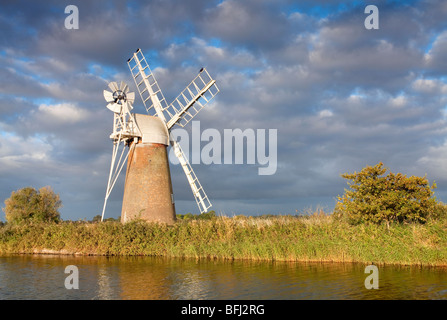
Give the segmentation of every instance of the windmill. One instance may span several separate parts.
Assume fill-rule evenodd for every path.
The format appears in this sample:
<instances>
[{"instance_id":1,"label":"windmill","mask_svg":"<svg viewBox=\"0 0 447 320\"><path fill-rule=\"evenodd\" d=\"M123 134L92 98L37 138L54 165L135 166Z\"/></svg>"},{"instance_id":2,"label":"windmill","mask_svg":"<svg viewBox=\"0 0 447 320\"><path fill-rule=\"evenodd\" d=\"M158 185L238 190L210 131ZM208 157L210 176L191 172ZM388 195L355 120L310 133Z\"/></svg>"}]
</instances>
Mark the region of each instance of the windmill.
<instances>
[{"instance_id":1,"label":"windmill","mask_svg":"<svg viewBox=\"0 0 447 320\"><path fill-rule=\"evenodd\" d=\"M174 125L184 126L193 119L202 108L213 99L219 91L215 80L211 78L205 67L199 73L169 106L141 50L137 49L131 58L127 62L136 86L145 107L147 114L137 114L131 113L135 95L123 81L119 84L115 82L109 83L108 87L111 91L104 90L104 98L108 103L107 108L114 113L114 120L113 131L110 137L113 141L113 150L108 182L101 220L103 220L108 198L127 160L127 165L121 218L122 222L139 218L144 220L171 223L175 222L175 208L167 152L167 147L170 143L184 171L200 212L204 214L211 206L210 201L193 170L179 143L170 139L170 132Z\"/></svg>"}]
</instances>

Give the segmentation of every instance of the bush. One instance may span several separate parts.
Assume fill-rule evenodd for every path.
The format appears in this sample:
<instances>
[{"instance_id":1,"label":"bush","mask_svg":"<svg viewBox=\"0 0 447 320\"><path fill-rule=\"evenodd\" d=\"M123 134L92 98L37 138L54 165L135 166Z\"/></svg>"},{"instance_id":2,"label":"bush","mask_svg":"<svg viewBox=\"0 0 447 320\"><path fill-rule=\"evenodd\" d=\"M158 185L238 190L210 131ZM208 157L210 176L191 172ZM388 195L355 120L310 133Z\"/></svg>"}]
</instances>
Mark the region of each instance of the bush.
<instances>
[{"instance_id":1,"label":"bush","mask_svg":"<svg viewBox=\"0 0 447 320\"><path fill-rule=\"evenodd\" d=\"M184 215L182 214L177 214L176 217L181 220L210 220L216 217L215 211L213 210L210 211L205 213L195 215L191 213L188 213Z\"/></svg>"},{"instance_id":2,"label":"bush","mask_svg":"<svg viewBox=\"0 0 447 320\"><path fill-rule=\"evenodd\" d=\"M56 222L60 220L60 214L58 210L62 205L58 194L55 194L51 187L44 187L37 190L31 187L25 187L11 193L11 197L5 200L5 208L3 208L8 223L37 222Z\"/></svg>"},{"instance_id":3,"label":"bush","mask_svg":"<svg viewBox=\"0 0 447 320\"><path fill-rule=\"evenodd\" d=\"M389 225L390 222L418 222L422 223L426 222L428 218L437 216L445 213L445 206L437 201L433 196L436 186L435 182L430 186L426 177L407 176L400 173L395 174L391 172L384 176L387 170L381 162L373 167L369 166L362 169L359 173L347 174L343 174L342 177L352 181L348 183L352 190L345 190L343 197L339 197L334 212L334 216L345 218L351 223L358 223L366 221L377 223L385 222Z\"/></svg>"}]
</instances>

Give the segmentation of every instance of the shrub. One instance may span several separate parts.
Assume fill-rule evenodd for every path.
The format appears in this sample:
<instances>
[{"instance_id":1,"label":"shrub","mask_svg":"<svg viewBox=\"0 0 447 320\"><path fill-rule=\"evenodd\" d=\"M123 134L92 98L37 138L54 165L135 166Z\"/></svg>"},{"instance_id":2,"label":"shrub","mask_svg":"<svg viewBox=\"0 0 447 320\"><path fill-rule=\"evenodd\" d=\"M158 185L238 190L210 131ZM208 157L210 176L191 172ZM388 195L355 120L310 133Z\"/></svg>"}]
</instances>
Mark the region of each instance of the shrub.
<instances>
[{"instance_id":1,"label":"shrub","mask_svg":"<svg viewBox=\"0 0 447 320\"><path fill-rule=\"evenodd\" d=\"M91 221L92 222L100 222L102 217L101 215L95 215Z\"/></svg>"},{"instance_id":2,"label":"shrub","mask_svg":"<svg viewBox=\"0 0 447 320\"><path fill-rule=\"evenodd\" d=\"M3 208L7 222L10 223L17 223L33 221L34 222L56 222L60 220L60 214L58 210L62 205L58 194L55 194L53 190L49 187L44 187L37 190L31 187L26 187L12 192L10 198L5 200L5 208Z\"/></svg>"},{"instance_id":3,"label":"shrub","mask_svg":"<svg viewBox=\"0 0 447 320\"><path fill-rule=\"evenodd\" d=\"M181 220L208 220L212 219L216 217L215 211L213 210L210 211L205 213L195 215L191 213L184 214L177 214L176 217Z\"/></svg>"},{"instance_id":4,"label":"shrub","mask_svg":"<svg viewBox=\"0 0 447 320\"><path fill-rule=\"evenodd\" d=\"M198 219L209 220L210 220L216 217L215 211L213 210L210 211L199 215L198 214Z\"/></svg>"},{"instance_id":5,"label":"shrub","mask_svg":"<svg viewBox=\"0 0 447 320\"><path fill-rule=\"evenodd\" d=\"M350 174L346 173L340 176L352 181L348 183L352 190L345 190L343 197L339 197L334 212L334 216L346 218L351 223L358 223L366 221L377 223L386 222L388 226L390 222L408 222L410 221L424 223L429 218L440 214L441 211L445 213L445 206L438 202L433 196L436 186L435 182L430 186L426 177L407 176L400 173L395 174L390 172L386 175L387 168L383 168L383 162L373 166L368 166L364 168L358 173Z\"/></svg>"}]
</instances>

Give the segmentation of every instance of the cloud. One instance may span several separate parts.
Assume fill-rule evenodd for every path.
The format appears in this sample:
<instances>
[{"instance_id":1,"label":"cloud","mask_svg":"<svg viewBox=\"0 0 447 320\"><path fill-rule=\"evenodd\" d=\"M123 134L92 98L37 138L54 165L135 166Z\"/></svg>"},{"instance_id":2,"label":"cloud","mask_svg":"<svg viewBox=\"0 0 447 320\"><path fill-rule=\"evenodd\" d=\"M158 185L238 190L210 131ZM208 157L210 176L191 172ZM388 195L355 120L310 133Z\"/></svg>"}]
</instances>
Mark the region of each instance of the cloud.
<instances>
[{"instance_id":1,"label":"cloud","mask_svg":"<svg viewBox=\"0 0 447 320\"><path fill-rule=\"evenodd\" d=\"M38 138L34 137L26 139L22 139L16 136L8 134L2 134L0 157L3 170L20 169L23 163L33 163L43 161L48 158L48 153L51 152L52 148L48 143Z\"/></svg>"},{"instance_id":2,"label":"cloud","mask_svg":"<svg viewBox=\"0 0 447 320\"><path fill-rule=\"evenodd\" d=\"M0 38L0 159L2 166L0 197L7 198L13 189L29 185L52 185L64 201L63 218L92 217L102 209L113 143L109 139L113 119L101 94L108 82L124 80L136 91L126 61L138 47L142 49L168 102L172 101L204 66L217 81L220 91L215 100L196 116L202 129L213 128L222 133L224 129L276 129L278 134L278 168L273 176L258 176L259 165L193 165L195 172L215 205L213 209L262 213L272 211L294 213L300 206L333 205L335 197L347 186L340 173L357 171L381 161L394 170L409 174L429 174L431 178L439 178L438 190L443 197L447 192L447 180L440 164L445 155L447 89L445 61L447 44L446 21L447 6L443 1L377 2L380 12L380 30L366 30L363 23L366 16L362 2L320 1L194 1L167 1L102 1L73 3L79 7L80 29L67 31L64 26L66 4L54 1L37 4L19 1L2 4L0 23L3 32ZM178 212L197 210L188 184L181 167L172 165L172 176ZM110 198L111 215L119 215L123 185L123 176ZM133 111L144 114L144 107L137 93Z\"/></svg>"},{"instance_id":3,"label":"cloud","mask_svg":"<svg viewBox=\"0 0 447 320\"><path fill-rule=\"evenodd\" d=\"M447 69L447 62L445 61L445 57L447 53L447 31L444 31L437 36L433 43L432 47L429 51L425 56L425 62L431 74L436 75L441 75L446 73Z\"/></svg>"},{"instance_id":4,"label":"cloud","mask_svg":"<svg viewBox=\"0 0 447 320\"><path fill-rule=\"evenodd\" d=\"M88 112L75 106L76 105L64 103L66 104L50 105L41 104L38 108L38 110L35 114L37 121L43 121L47 124L53 123L57 123L63 125L77 123L84 120L88 117Z\"/></svg>"},{"instance_id":5,"label":"cloud","mask_svg":"<svg viewBox=\"0 0 447 320\"><path fill-rule=\"evenodd\" d=\"M287 17L279 11L277 7L267 5L263 2L257 1L248 1L242 2L238 1L228 0L220 3L214 8L209 10L201 26L209 36L218 38L226 42L242 47L247 47L251 49L261 50L284 45L287 40L290 33L287 23Z\"/></svg>"}]
</instances>

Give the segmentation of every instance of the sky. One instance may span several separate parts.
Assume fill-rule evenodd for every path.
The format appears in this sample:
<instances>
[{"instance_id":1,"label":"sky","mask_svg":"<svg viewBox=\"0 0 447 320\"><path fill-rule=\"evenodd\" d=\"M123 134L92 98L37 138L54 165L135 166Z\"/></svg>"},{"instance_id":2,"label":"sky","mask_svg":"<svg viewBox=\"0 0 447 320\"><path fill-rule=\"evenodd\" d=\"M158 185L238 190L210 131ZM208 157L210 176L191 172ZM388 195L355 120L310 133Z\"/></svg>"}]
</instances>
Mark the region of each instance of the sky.
<instances>
[{"instance_id":1,"label":"sky","mask_svg":"<svg viewBox=\"0 0 447 320\"><path fill-rule=\"evenodd\" d=\"M229 215L287 214L306 213L321 209L331 213L338 197L349 187L341 175L381 162L393 172L427 177L430 183L436 182L435 197L447 203L447 132L446 121L447 93L447 1L343 1L329 0L307 1L228 0L160 1L0 1L0 199L2 207L12 191L29 186L37 188L50 185L62 200L61 218L65 220L91 219L102 212L112 153L112 142L109 138L112 128L113 115L106 107L103 92L109 82L124 80L135 93L137 91L126 62L137 48L141 48L168 102L172 101L204 66L216 81L221 92L194 119L201 130L214 129L222 134L229 129L277 131L276 143L270 144L278 156L275 174L259 175L260 163L199 163L192 166L218 214ZM180 165L170 164L177 213L199 213L190 188ZM124 187L123 172L109 198L105 217L119 217ZM367 29L365 7L372 4L378 8L378 29ZM65 7L75 5L78 9L78 29L67 29ZM146 113L137 92L133 112ZM192 131L192 122L184 130Z\"/></svg>"}]
</instances>

